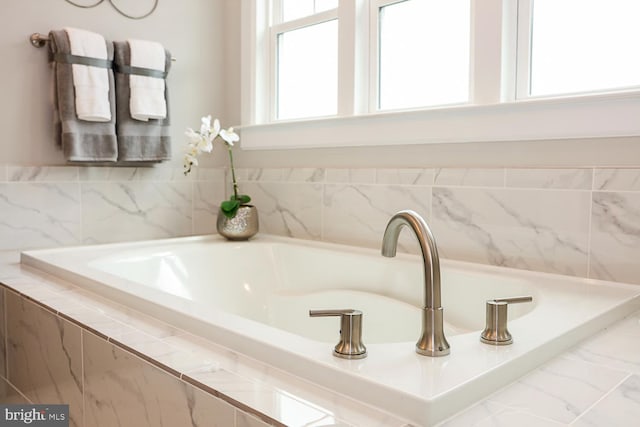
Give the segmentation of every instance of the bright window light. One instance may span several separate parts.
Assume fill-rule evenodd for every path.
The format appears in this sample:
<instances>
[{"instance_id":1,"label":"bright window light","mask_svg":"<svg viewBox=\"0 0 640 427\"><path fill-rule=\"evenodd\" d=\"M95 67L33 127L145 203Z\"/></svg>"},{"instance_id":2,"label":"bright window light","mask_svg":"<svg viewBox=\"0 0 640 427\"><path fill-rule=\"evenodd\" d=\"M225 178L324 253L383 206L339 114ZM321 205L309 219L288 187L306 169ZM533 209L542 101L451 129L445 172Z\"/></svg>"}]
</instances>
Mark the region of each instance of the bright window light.
<instances>
[{"instance_id":1,"label":"bright window light","mask_svg":"<svg viewBox=\"0 0 640 427\"><path fill-rule=\"evenodd\" d=\"M338 24L336 19L318 24L279 34L277 57L278 66L277 85L277 119L289 119L335 115L337 111L338 37Z\"/></svg>"},{"instance_id":2,"label":"bright window light","mask_svg":"<svg viewBox=\"0 0 640 427\"><path fill-rule=\"evenodd\" d=\"M640 37L640 0L535 0L533 4L531 45L530 95L534 96L601 91L640 85L640 56L638 52Z\"/></svg>"},{"instance_id":3,"label":"bright window light","mask_svg":"<svg viewBox=\"0 0 640 427\"><path fill-rule=\"evenodd\" d=\"M378 106L380 110L400 109L468 102L469 96L470 9L470 0L407 0L379 8L379 89Z\"/></svg>"}]
</instances>

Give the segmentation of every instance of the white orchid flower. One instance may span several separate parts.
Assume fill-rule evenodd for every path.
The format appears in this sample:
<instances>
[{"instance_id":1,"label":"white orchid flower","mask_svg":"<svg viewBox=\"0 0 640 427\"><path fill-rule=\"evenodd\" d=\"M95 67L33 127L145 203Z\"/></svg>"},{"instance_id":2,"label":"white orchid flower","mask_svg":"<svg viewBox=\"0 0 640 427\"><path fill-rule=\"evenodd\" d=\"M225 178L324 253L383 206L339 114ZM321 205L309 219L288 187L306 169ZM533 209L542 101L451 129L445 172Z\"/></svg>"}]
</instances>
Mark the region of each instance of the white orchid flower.
<instances>
[{"instance_id":1,"label":"white orchid flower","mask_svg":"<svg viewBox=\"0 0 640 427\"><path fill-rule=\"evenodd\" d=\"M192 143L188 144L188 145L186 153L187 153L190 155L195 157L196 156L202 151L200 150L199 149L197 143L195 144L190 144Z\"/></svg>"},{"instance_id":2,"label":"white orchid flower","mask_svg":"<svg viewBox=\"0 0 640 427\"><path fill-rule=\"evenodd\" d=\"M189 128L186 129L185 134L189 139L184 157L184 175L190 174L192 166L198 166L197 156L203 152L210 153L213 149L213 144L219 136L227 146L231 147L240 139L232 127L226 129L222 129L219 119L212 120L211 115L201 117L201 126L199 132ZM229 153L232 169L234 169L230 150ZM234 180L234 192L236 187Z\"/></svg>"},{"instance_id":3,"label":"white orchid flower","mask_svg":"<svg viewBox=\"0 0 640 427\"><path fill-rule=\"evenodd\" d=\"M214 121L213 127L211 130L211 140L215 139L219 134L221 130L221 126L219 120L216 118Z\"/></svg>"},{"instance_id":4,"label":"white orchid flower","mask_svg":"<svg viewBox=\"0 0 640 427\"><path fill-rule=\"evenodd\" d=\"M186 175L191 172L191 170L192 166L196 166L198 165L197 156L197 150L194 149L194 147L190 147L190 150L184 155L183 162L184 174Z\"/></svg>"},{"instance_id":5,"label":"white orchid flower","mask_svg":"<svg viewBox=\"0 0 640 427\"><path fill-rule=\"evenodd\" d=\"M185 134L189 139L191 144L197 143L201 138L201 135L197 132L190 128L187 128L186 132L185 130Z\"/></svg>"},{"instance_id":6,"label":"white orchid flower","mask_svg":"<svg viewBox=\"0 0 640 427\"><path fill-rule=\"evenodd\" d=\"M198 165L198 162L197 157L189 153L188 152L185 156L184 161L185 161L185 165Z\"/></svg>"},{"instance_id":7,"label":"white orchid flower","mask_svg":"<svg viewBox=\"0 0 640 427\"><path fill-rule=\"evenodd\" d=\"M213 147L213 140L205 137L201 136L196 146L199 152L206 152L208 153L212 151Z\"/></svg>"},{"instance_id":8,"label":"white orchid flower","mask_svg":"<svg viewBox=\"0 0 640 427\"><path fill-rule=\"evenodd\" d=\"M235 142L239 141L239 137L234 131L233 127L228 128L230 129L225 130L221 130L219 134L220 136L229 146L233 146Z\"/></svg>"},{"instance_id":9,"label":"white orchid flower","mask_svg":"<svg viewBox=\"0 0 640 427\"><path fill-rule=\"evenodd\" d=\"M200 134L204 136L205 135L209 135L209 134L211 130L211 115L206 116L201 118L201 123Z\"/></svg>"},{"instance_id":10,"label":"white orchid flower","mask_svg":"<svg viewBox=\"0 0 640 427\"><path fill-rule=\"evenodd\" d=\"M185 171L189 170L191 169L191 165L194 163L195 157L188 153L185 153L183 159L183 164Z\"/></svg>"}]
</instances>

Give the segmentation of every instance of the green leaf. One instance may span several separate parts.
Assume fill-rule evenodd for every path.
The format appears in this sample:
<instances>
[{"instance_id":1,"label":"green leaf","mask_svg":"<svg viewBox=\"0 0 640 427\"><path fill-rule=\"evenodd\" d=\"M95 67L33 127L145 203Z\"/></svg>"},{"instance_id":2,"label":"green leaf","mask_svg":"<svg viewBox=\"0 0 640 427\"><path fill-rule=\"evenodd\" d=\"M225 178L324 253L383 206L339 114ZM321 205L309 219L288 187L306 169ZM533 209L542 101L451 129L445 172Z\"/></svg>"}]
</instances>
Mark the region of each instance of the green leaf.
<instances>
[{"instance_id":1,"label":"green leaf","mask_svg":"<svg viewBox=\"0 0 640 427\"><path fill-rule=\"evenodd\" d=\"M250 196L242 194L241 194L237 197L236 201L237 200L242 204L246 204L250 202L251 200Z\"/></svg>"},{"instance_id":2,"label":"green leaf","mask_svg":"<svg viewBox=\"0 0 640 427\"><path fill-rule=\"evenodd\" d=\"M234 218L240 206L240 203L236 200L230 199L232 200L227 200L222 202L220 206L221 209L223 213L227 218Z\"/></svg>"},{"instance_id":3,"label":"green leaf","mask_svg":"<svg viewBox=\"0 0 640 427\"><path fill-rule=\"evenodd\" d=\"M249 203L252 199L247 195L239 195L236 197L235 195L231 195L230 199L226 200L221 203L220 207L224 214L228 218L233 218L236 214L241 205Z\"/></svg>"}]
</instances>

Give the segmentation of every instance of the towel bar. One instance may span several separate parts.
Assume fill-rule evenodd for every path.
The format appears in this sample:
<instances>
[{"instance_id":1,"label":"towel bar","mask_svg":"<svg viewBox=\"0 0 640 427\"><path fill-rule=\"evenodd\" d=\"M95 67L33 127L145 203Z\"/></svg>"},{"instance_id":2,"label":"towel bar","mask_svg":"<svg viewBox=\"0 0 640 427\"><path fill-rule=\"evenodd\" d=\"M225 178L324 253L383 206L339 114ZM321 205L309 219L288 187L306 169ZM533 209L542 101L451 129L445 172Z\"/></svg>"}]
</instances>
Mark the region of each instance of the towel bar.
<instances>
[{"instance_id":1,"label":"towel bar","mask_svg":"<svg viewBox=\"0 0 640 427\"><path fill-rule=\"evenodd\" d=\"M35 47L40 48L44 47L49 40L49 37L45 35L38 33L33 33L30 37L30 41L31 45ZM170 61L175 62L176 61L176 57L172 57Z\"/></svg>"}]
</instances>

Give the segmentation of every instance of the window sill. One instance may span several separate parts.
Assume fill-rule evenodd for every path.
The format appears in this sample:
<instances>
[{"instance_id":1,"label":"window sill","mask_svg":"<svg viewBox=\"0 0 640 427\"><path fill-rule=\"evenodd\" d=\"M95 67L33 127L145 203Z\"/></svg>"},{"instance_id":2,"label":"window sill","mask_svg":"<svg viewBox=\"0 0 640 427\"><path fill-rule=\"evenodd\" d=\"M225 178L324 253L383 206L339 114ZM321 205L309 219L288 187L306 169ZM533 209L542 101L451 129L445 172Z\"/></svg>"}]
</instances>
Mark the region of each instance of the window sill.
<instances>
[{"instance_id":1,"label":"window sill","mask_svg":"<svg viewBox=\"0 0 640 427\"><path fill-rule=\"evenodd\" d=\"M330 118L241 126L242 149L278 149L373 146L413 144L515 141L633 136L640 135L640 93L625 93L530 100L482 106L470 105L424 110L380 113L348 117Z\"/></svg>"}]
</instances>

